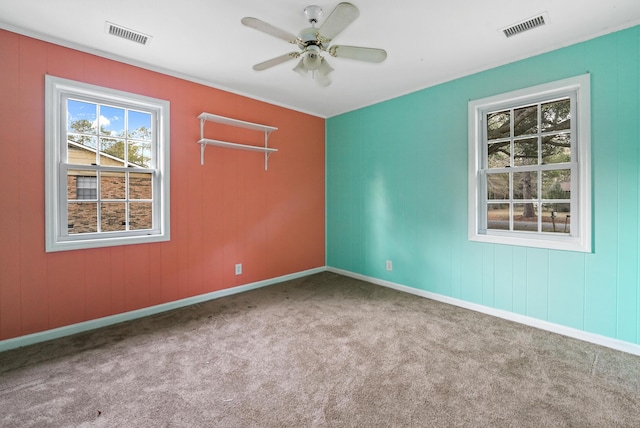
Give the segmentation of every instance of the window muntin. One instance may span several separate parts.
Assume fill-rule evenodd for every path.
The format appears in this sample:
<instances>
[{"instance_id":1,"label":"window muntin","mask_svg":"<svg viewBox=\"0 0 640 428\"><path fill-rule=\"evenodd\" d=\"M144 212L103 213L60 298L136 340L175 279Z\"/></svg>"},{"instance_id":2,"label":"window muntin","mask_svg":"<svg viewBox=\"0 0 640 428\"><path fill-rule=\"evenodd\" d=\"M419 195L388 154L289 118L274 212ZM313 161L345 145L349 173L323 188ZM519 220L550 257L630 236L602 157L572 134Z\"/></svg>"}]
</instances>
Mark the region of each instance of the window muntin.
<instances>
[{"instance_id":1,"label":"window muntin","mask_svg":"<svg viewBox=\"0 0 640 428\"><path fill-rule=\"evenodd\" d=\"M589 79L587 75L528 89L469 102L470 131L469 136L469 239L478 241L582 251L590 251L591 233L590 211L589 102Z\"/></svg>"},{"instance_id":2,"label":"window muntin","mask_svg":"<svg viewBox=\"0 0 640 428\"><path fill-rule=\"evenodd\" d=\"M46 196L47 214L47 251L51 251L169 240L169 102L47 76L47 192Z\"/></svg>"}]
</instances>

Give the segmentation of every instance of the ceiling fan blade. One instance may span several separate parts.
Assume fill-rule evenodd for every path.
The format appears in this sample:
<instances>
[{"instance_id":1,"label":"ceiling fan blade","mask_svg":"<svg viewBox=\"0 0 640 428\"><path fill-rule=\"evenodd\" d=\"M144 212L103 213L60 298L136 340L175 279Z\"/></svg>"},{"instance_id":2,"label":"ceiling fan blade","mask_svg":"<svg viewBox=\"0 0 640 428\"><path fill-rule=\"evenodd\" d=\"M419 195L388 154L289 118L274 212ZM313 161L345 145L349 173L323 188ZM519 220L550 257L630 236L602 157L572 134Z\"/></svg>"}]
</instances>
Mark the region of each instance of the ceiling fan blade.
<instances>
[{"instance_id":1,"label":"ceiling fan blade","mask_svg":"<svg viewBox=\"0 0 640 428\"><path fill-rule=\"evenodd\" d=\"M340 45L335 45L330 47L327 51L331 56L337 57L348 58L356 60L378 63L383 61L386 59L387 55L386 51L382 49L361 47Z\"/></svg>"},{"instance_id":2,"label":"ceiling fan blade","mask_svg":"<svg viewBox=\"0 0 640 428\"><path fill-rule=\"evenodd\" d=\"M297 44L297 37L293 34L286 31L280 29L268 23L256 18L250 17L244 17L241 21L244 25L265 33L276 37L286 41L293 44Z\"/></svg>"},{"instance_id":3,"label":"ceiling fan blade","mask_svg":"<svg viewBox=\"0 0 640 428\"><path fill-rule=\"evenodd\" d=\"M295 58L300 56L300 52L291 52L271 59L260 63L253 66L253 69L257 71L261 71Z\"/></svg>"},{"instance_id":4,"label":"ceiling fan blade","mask_svg":"<svg viewBox=\"0 0 640 428\"><path fill-rule=\"evenodd\" d=\"M359 16L359 11L356 6L350 3L344 2L339 4L335 8L320 27L318 31L322 39L323 43L325 43L331 40L341 32Z\"/></svg>"}]
</instances>

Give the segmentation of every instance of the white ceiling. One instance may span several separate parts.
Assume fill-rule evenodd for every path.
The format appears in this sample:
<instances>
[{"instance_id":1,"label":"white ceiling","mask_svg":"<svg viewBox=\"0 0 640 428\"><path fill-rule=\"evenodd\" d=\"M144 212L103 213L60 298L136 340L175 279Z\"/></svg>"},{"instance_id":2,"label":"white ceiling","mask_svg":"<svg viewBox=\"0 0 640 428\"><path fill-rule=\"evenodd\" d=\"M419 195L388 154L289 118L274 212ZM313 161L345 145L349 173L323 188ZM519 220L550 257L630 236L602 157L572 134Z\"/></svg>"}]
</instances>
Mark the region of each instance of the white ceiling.
<instances>
[{"instance_id":1,"label":"white ceiling","mask_svg":"<svg viewBox=\"0 0 640 428\"><path fill-rule=\"evenodd\" d=\"M352 0L361 12L359 18L334 39L334 43L386 49L389 57L381 64L364 63L342 58L327 57L334 69L331 86L323 88L293 72L296 61L290 61L261 72L253 71L252 65L297 49L294 45L242 25L239 20L246 16L255 17L294 34L309 26L302 9L311 4L322 6L325 19L339 1L313 0L0 0L0 27L23 34L170 74L322 117L329 117L463 76L635 25L640 24L640 0L495 0L491 1L465 0L428 1L422 0ZM146 46L105 34L105 20L153 36L151 43ZM548 24L507 39L499 29L543 13L548 12Z\"/></svg>"}]
</instances>

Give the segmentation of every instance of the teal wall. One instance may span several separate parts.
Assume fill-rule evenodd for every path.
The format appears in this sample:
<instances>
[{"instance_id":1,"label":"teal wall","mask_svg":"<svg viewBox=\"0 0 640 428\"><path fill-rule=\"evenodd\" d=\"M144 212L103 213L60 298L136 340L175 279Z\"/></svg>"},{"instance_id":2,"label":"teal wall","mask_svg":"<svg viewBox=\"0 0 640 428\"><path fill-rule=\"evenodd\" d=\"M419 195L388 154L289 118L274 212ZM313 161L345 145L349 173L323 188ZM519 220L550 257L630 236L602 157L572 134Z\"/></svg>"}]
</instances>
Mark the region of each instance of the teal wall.
<instances>
[{"instance_id":1,"label":"teal wall","mask_svg":"<svg viewBox=\"0 0 640 428\"><path fill-rule=\"evenodd\" d=\"M639 221L640 157L640 27L636 27L459 79L365 108L327 119L327 265L352 272L535 318L636 344L640 343ZM590 254L471 242L467 238L467 105L470 100L587 73L591 73L593 213L594 252ZM393 260L393 272L385 271L385 260Z\"/></svg>"}]
</instances>

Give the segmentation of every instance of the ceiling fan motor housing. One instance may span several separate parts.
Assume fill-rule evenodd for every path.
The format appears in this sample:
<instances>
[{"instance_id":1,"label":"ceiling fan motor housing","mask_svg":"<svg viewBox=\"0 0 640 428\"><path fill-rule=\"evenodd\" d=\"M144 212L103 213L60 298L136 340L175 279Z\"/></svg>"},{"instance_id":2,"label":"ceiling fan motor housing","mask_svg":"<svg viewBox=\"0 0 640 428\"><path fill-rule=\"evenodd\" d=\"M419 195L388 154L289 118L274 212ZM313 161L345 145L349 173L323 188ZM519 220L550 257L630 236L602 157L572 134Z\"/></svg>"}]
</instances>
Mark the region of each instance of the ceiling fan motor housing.
<instances>
[{"instance_id":1,"label":"ceiling fan motor housing","mask_svg":"<svg viewBox=\"0 0 640 428\"><path fill-rule=\"evenodd\" d=\"M318 40L318 30L315 28L306 28L301 31L298 36L300 46L303 51L303 64L310 70L317 70L322 60L321 52L323 49L322 43Z\"/></svg>"},{"instance_id":2,"label":"ceiling fan motor housing","mask_svg":"<svg viewBox=\"0 0 640 428\"><path fill-rule=\"evenodd\" d=\"M318 30L315 28L306 28L301 31L298 36L302 46L305 47L312 45L319 45L321 48L322 46L318 38Z\"/></svg>"}]
</instances>

